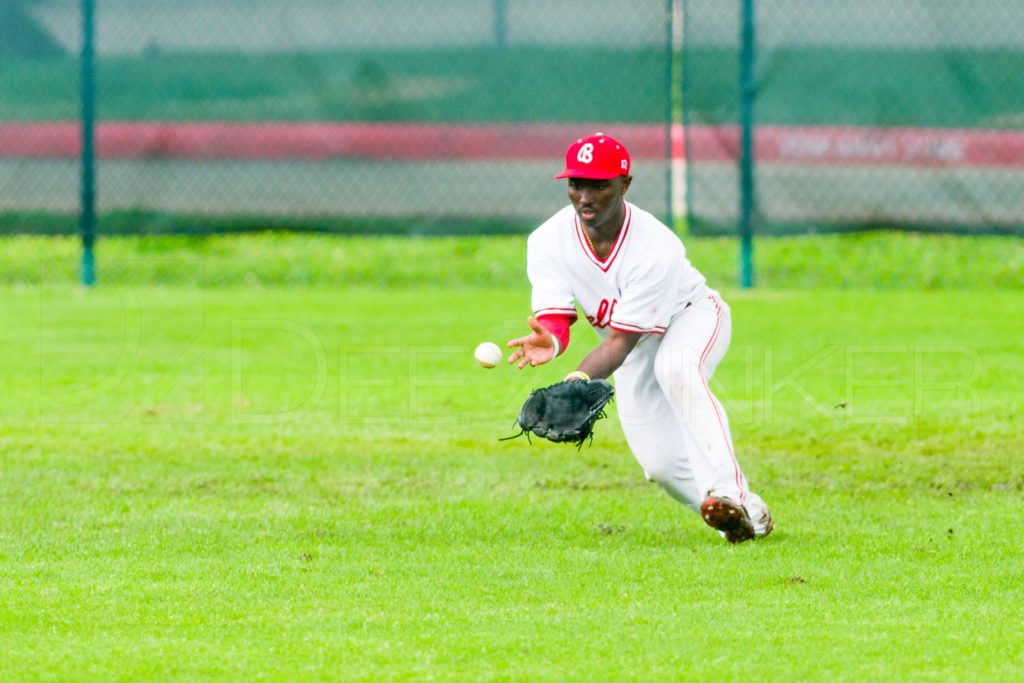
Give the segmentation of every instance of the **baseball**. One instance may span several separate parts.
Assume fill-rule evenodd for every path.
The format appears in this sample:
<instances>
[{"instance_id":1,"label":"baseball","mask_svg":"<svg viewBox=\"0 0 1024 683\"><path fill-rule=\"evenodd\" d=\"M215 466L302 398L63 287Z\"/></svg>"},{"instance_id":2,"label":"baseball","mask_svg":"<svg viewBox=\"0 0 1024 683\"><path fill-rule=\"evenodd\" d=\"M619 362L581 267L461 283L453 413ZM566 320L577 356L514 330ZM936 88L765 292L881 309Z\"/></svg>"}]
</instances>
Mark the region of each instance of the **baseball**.
<instances>
[{"instance_id":1,"label":"baseball","mask_svg":"<svg viewBox=\"0 0 1024 683\"><path fill-rule=\"evenodd\" d=\"M489 368L495 367L502 358L502 351L494 342L485 342L478 345L474 351L474 355L477 361L482 367Z\"/></svg>"}]
</instances>

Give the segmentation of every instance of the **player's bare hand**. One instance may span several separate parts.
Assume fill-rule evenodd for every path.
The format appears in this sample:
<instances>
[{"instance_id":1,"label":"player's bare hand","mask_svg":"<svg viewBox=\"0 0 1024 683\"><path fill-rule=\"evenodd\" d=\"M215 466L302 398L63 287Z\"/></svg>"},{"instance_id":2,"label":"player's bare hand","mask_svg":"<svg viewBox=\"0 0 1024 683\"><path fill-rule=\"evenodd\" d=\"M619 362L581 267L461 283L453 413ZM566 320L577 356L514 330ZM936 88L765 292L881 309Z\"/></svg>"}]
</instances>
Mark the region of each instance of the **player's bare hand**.
<instances>
[{"instance_id":1,"label":"player's bare hand","mask_svg":"<svg viewBox=\"0 0 1024 683\"><path fill-rule=\"evenodd\" d=\"M516 349L508 359L509 364L515 364L521 369L528 365L535 366L546 363L553 359L555 354L555 348L552 334L543 327L534 317L530 316L527 321L532 331L529 335L516 339L511 340L507 343L507 347Z\"/></svg>"}]
</instances>

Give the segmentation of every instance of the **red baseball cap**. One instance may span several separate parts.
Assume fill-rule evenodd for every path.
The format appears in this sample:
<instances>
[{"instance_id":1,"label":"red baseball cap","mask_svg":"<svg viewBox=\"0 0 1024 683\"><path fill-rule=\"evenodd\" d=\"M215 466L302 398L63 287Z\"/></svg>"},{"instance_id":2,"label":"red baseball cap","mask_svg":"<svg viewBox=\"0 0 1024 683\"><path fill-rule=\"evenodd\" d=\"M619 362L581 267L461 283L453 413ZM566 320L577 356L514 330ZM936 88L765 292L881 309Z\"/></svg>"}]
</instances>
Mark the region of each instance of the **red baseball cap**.
<instances>
[{"instance_id":1,"label":"red baseball cap","mask_svg":"<svg viewBox=\"0 0 1024 683\"><path fill-rule=\"evenodd\" d=\"M579 139L568 148L565 158L565 170L553 177L557 179L573 177L596 179L609 179L630 174L630 157L625 147L612 137L599 133Z\"/></svg>"}]
</instances>

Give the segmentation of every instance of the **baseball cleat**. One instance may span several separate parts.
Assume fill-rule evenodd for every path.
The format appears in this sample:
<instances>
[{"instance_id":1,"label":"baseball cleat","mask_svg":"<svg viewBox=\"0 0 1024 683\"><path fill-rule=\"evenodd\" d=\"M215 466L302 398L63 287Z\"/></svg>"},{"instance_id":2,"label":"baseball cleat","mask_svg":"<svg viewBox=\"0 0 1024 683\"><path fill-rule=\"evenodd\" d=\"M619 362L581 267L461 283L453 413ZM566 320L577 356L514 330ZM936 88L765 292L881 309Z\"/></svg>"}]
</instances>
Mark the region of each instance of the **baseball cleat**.
<instances>
[{"instance_id":1,"label":"baseball cleat","mask_svg":"<svg viewBox=\"0 0 1024 683\"><path fill-rule=\"evenodd\" d=\"M768 535L772 532L774 525L774 519L766 503L756 493L750 492L746 494L746 502L744 506L752 523L754 530L754 534L756 538L762 538Z\"/></svg>"},{"instance_id":2,"label":"baseball cleat","mask_svg":"<svg viewBox=\"0 0 1024 683\"><path fill-rule=\"evenodd\" d=\"M754 538L755 534L754 527L749 516L743 506L727 497L711 495L705 500L701 507L701 516L709 526L720 531L730 543L740 543Z\"/></svg>"},{"instance_id":3,"label":"baseball cleat","mask_svg":"<svg viewBox=\"0 0 1024 683\"><path fill-rule=\"evenodd\" d=\"M774 527L774 520L769 510L765 507L756 511L751 518L755 537L760 538L765 537L771 533Z\"/></svg>"}]
</instances>

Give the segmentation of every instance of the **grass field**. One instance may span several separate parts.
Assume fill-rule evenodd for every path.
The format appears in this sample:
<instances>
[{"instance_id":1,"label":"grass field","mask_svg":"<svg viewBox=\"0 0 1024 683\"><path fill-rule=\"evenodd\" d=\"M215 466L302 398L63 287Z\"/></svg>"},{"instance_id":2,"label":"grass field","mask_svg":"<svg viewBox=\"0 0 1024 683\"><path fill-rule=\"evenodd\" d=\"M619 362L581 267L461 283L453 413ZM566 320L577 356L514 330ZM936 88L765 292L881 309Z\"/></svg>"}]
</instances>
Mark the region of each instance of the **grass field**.
<instances>
[{"instance_id":1,"label":"grass field","mask_svg":"<svg viewBox=\"0 0 1024 683\"><path fill-rule=\"evenodd\" d=\"M730 413L738 454L753 485L774 508L778 529L765 541L731 547L642 476L612 415L583 450L522 439L502 441L528 388L559 379L596 339L578 328L567 359L532 371L476 368L470 352L480 340L504 341L521 333L528 306L521 238L430 240L257 237L100 243L101 285L86 292L73 285L74 241L33 239L0 241L3 270L27 275L5 280L0 318L0 577L0 677L4 680L1011 680L1024 660L1019 518L1024 488L1020 322L1023 310L1021 241L880 235L761 242L762 287L732 289L735 244L694 239L689 251L732 305L735 337L713 384Z\"/></svg>"}]
</instances>

